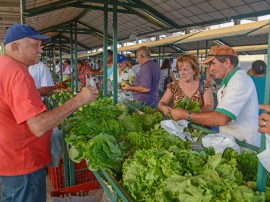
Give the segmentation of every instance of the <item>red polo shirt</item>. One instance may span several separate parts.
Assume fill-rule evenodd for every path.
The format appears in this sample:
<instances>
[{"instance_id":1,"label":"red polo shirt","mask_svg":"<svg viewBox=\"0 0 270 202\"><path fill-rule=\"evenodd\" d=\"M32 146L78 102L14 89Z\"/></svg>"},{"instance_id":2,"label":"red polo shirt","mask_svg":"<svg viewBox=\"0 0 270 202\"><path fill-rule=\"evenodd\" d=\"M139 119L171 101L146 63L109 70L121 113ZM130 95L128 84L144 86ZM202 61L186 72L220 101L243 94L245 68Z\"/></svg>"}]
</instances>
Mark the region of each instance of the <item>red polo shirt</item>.
<instances>
[{"instance_id":1,"label":"red polo shirt","mask_svg":"<svg viewBox=\"0 0 270 202\"><path fill-rule=\"evenodd\" d=\"M11 176L27 174L42 168L50 162L50 142L51 130L41 137L36 137L29 129L26 120L42 112L46 111L46 107L42 102L33 80L28 71L27 67L5 55L1 55L0 58L0 176Z\"/></svg>"}]
</instances>

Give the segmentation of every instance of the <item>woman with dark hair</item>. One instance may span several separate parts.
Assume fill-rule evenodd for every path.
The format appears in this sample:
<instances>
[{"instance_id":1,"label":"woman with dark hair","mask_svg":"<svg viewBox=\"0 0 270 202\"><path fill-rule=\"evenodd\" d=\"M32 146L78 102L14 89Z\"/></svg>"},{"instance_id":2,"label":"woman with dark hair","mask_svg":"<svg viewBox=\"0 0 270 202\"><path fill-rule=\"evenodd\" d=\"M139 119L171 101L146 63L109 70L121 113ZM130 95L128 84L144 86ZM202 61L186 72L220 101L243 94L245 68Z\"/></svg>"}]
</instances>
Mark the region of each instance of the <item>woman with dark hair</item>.
<instances>
[{"instance_id":1,"label":"woman with dark hair","mask_svg":"<svg viewBox=\"0 0 270 202\"><path fill-rule=\"evenodd\" d=\"M170 81L172 81L171 76L171 69L172 65L170 60L169 59L165 59L162 64L161 67L161 74L159 84L159 91L165 91L167 88L168 80L166 80L169 76Z\"/></svg>"},{"instance_id":2,"label":"woman with dark hair","mask_svg":"<svg viewBox=\"0 0 270 202\"><path fill-rule=\"evenodd\" d=\"M173 82L169 84L167 89L159 102L158 107L159 110L165 114L163 115L169 115L171 109L168 105L172 99L172 107L179 101L185 98L189 98L193 104L196 100L197 102L198 100L201 111L212 111L214 106L213 97L210 85L207 81L204 81L204 92L201 96L200 90L199 67L199 63L197 57L193 55L184 55L177 58L176 65L179 73L180 79Z\"/></svg>"},{"instance_id":3,"label":"woman with dark hair","mask_svg":"<svg viewBox=\"0 0 270 202\"><path fill-rule=\"evenodd\" d=\"M257 60L252 63L252 71L253 75L251 77L254 82L256 88L258 100L259 104L263 104L264 102L265 85L266 75L265 77L266 68L266 64L264 61L260 60ZM259 111L259 115L260 114L264 111L260 109Z\"/></svg>"}]
</instances>

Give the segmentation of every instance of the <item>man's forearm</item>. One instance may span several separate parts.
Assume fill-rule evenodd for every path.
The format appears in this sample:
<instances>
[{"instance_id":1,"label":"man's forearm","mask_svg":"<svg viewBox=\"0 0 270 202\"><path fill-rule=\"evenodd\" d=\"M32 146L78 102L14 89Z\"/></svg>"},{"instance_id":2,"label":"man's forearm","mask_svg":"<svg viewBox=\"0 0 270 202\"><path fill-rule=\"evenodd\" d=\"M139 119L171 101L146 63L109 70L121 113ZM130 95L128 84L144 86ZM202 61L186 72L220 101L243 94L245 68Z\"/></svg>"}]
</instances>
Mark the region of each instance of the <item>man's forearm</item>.
<instances>
[{"instance_id":1,"label":"man's forearm","mask_svg":"<svg viewBox=\"0 0 270 202\"><path fill-rule=\"evenodd\" d=\"M192 114L191 112L190 118L192 122L200 125L213 126L223 126L227 124L231 119L227 116L218 112L197 112L199 113L194 112ZM185 119L187 120L188 114L187 114Z\"/></svg>"},{"instance_id":2,"label":"man's forearm","mask_svg":"<svg viewBox=\"0 0 270 202\"><path fill-rule=\"evenodd\" d=\"M29 118L26 122L29 128L33 134L39 137L45 134L46 132L54 127L58 126L61 122L80 107L85 104L92 102L95 100L98 94L98 90L94 87L90 87L86 88L83 88L81 92L74 97L69 100L61 106L52 110L41 113L33 117Z\"/></svg>"},{"instance_id":3,"label":"man's forearm","mask_svg":"<svg viewBox=\"0 0 270 202\"><path fill-rule=\"evenodd\" d=\"M32 133L39 137L41 136L49 130L57 126L66 118L72 113L78 109L82 105L79 100L75 97L75 98L69 100L60 107L44 112L33 117L27 120L27 123Z\"/></svg>"}]
</instances>

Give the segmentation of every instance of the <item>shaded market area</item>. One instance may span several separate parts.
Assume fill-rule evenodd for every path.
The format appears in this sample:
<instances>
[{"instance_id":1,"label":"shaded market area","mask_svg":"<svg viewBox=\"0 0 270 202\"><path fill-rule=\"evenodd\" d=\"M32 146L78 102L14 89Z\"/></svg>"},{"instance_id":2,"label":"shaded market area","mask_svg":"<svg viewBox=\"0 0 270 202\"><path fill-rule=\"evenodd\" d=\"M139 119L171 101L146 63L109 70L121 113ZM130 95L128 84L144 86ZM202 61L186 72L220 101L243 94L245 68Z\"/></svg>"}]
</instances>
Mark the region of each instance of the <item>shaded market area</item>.
<instances>
[{"instance_id":1,"label":"shaded market area","mask_svg":"<svg viewBox=\"0 0 270 202\"><path fill-rule=\"evenodd\" d=\"M255 95L250 92L258 92L258 99L252 103L270 105L270 73L269 58L270 2L266 0L236 0L232 1L212 0L171 0L167 1L157 0L13 0L0 0L0 55L9 56L8 46L4 43L7 32L15 23L30 25L40 34L51 38L42 44L43 53L39 63L28 68L30 76L34 66L45 69L50 80L46 87L46 94L42 94L34 79L47 112L56 112L60 109L73 108L60 118L51 135L50 146L52 161L47 168L47 201L157 201L270 201L270 186L268 154L268 133L258 133L258 128L266 127L268 122L266 117L267 110L260 110L256 105L256 117L247 117L242 131L251 131L249 124L256 119L256 134L259 138L259 144L223 130L224 126L234 127L245 119L237 117L247 108L243 100L245 95L247 104ZM258 91L248 75L255 76L254 62L260 61L257 69L263 72L261 77L265 77L261 101ZM247 87L246 92L237 97L226 98L227 104L221 105L224 94L234 90L229 83L233 80L236 90L238 86ZM154 104L140 101L139 93L153 94L158 101ZM217 60L227 68L223 77L211 69ZM184 73L186 60L190 62L193 75L190 83L183 81L189 73ZM81 104L86 100L83 96L84 87L98 90L95 96L89 90L89 95L94 100ZM184 99L173 91L178 84ZM211 118L211 112L214 117L219 117L214 124L208 122ZM193 91L192 85L199 85L191 96L184 96ZM0 131L5 131L5 123L0 123ZM232 79L235 75L239 76L239 83ZM152 69L150 74L146 67L146 62ZM237 65L233 65L233 59L237 58ZM77 105L78 97L84 99ZM219 48L226 52L219 55ZM3 118L7 113L0 110ZM205 117L198 121L199 114ZM193 66L198 69L197 77ZM169 62L169 67L165 67L165 62ZM210 107L205 109L207 101ZM236 113L237 107L242 109ZM149 85L145 80L151 80ZM29 124L27 119L23 124ZM180 114L174 113L179 109ZM201 62L210 58L208 62ZM240 71L245 73L242 77ZM226 123L220 122L224 119Z\"/></svg>"}]
</instances>

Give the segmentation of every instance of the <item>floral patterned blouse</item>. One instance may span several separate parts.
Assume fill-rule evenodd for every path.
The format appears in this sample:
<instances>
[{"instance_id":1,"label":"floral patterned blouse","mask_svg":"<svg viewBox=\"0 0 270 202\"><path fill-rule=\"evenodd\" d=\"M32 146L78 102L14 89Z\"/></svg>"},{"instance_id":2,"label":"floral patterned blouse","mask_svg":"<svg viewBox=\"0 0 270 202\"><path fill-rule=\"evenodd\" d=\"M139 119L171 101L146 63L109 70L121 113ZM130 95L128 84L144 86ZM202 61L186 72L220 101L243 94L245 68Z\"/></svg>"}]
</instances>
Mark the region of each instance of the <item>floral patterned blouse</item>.
<instances>
[{"instance_id":1,"label":"floral patterned blouse","mask_svg":"<svg viewBox=\"0 0 270 202\"><path fill-rule=\"evenodd\" d=\"M170 89L173 94L172 100L172 104L173 106L179 101L185 98L187 98L191 99L192 103L198 100L200 108L204 106L203 100L201 95L200 93L199 86L195 93L191 96L193 97L187 97L179 85L179 81L177 80L169 84L168 88ZM204 94L207 91L210 86L208 82L206 81L204 81Z\"/></svg>"}]
</instances>

